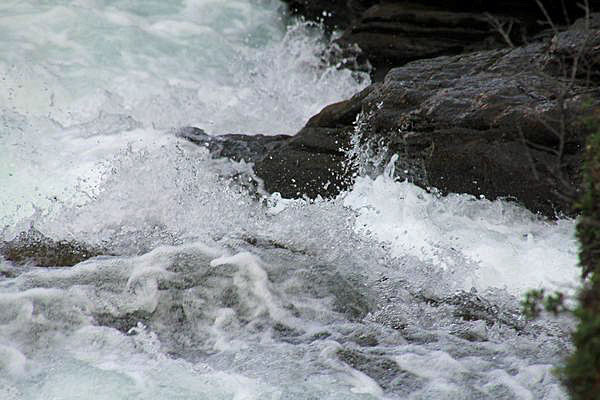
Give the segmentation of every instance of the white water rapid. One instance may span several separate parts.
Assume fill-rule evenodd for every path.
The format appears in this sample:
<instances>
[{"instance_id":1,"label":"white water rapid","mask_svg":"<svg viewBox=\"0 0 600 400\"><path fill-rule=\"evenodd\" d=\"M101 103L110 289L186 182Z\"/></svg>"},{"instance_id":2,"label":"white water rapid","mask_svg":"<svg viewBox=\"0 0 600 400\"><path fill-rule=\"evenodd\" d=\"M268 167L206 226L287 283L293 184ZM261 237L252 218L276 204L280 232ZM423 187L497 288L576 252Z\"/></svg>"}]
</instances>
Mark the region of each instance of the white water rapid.
<instances>
[{"instance_id":1,"label":"white water rapid","mask_svg":"<svg viewBox=\"0 0 600 400\"><path fill-rule=\"evenodd\" d=\"M577 284L577 251L573 220L546 221L511 203L454 195L442 198L389 176L359 177L352 189L333 200L309 202L260 196L244 188L252 169L245 163L211 158L207 151L175 136L175 128L196 125L211 134L292 134L325 105L348 97L368 85L368 77L326 64L323 55L329 45L318 27L289 19L281 2L273 0L7 0L0 8L0 243L34 229L50 239L80 242L107 252L70 267L42 267L0 259L0 400L156 399L563 399L566 395L551 370L569 351L569 320L548 316L528 323L518 311L520 297L529 288L572 290Z\"/></svg>"}]
</instances>

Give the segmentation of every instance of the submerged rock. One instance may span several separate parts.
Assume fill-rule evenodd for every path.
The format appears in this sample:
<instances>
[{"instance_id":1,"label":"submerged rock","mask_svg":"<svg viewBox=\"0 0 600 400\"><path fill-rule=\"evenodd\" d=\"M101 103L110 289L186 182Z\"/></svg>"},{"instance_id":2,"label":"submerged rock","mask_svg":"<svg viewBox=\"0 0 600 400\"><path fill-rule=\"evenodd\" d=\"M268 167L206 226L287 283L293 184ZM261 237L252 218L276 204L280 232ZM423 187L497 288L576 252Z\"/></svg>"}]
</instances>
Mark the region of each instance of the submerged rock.
<instances>
[{"instance_id":1,"label":"submerged rock","mask_svg":"<svg viewBox=\"0 0 600 400\"><path fill-rule=\"evenodd\" d=\"M318 298L329 297L333 297L332 309L337 312L343 314L351 321L358 321L362 319L370 312L373 307L372 301L364 290L357 281L351 280L343 276L338 272L332 271L328 266L322 265L318 265L302 273L302 277L306 284L304 291L309 294Z\"/></svg>"},{"instance_id":2,"label":"submerged rock","mask_svg":"<svg viewBox=\"0 0 600 400\"><path fill-rule=\"evenodd\" d=\"M497 324L507 326L519 331L525 329L525 323L519 311L515 310L506 309L495 304L487 299L472 292L460 291L452 295L442 298L423 298L427 303L434 307L449 306L453 309L453 316L461 319L465 321L481 321L490 326Z\"/></svg>"},{"instance_id":3,"label":"submerged rock","mask_svg":"<svg viewBox=\"0 0 600 400\"><path fill-rule=\"evenodd\" d=\"M423 382L419 377L409 372L402 369L398 366L397 362L383 355L373 351L368 353L357 350L346 348L342 348L336 353L339 359L351 367L367 375L374 380L385 390L393 390L398 394L407 394L422 386Z\"/></svg>"},{"instance_id":4,"label":"submerged rock","mask_svg":"<svg viewBox=\"0 0 600 400\"><path fill-rule=\"evenodd\" d=\"M258 135L251 136L236 134L230 134L214 136L206 134L205 130L195 127L185 127L178 130L175 134L180 137L200 146L206 147L213 157L223 157L238 161L254 162L263 158L269 151L273 151L288 141L292 137L287 135L276 135L272 136Z\"/></svg>"},{"instance_id":5,"label":"submerged rock","mask_svg":"<svg viewBox=\"0 0 600 400\"><path fill-rule=\"evenodd\" d=\"M6 260L11 261L19 265L30 263L40 267L59 267L72 266L93 257L108 253L102 249L96 248L83 243L72 240L61 240L57 241L46 236L37 230L32 228L27 232L21 232L15 239L0 244L0 253Z\"/></svg>"},{"instance_id":6,"label":"submerged rock","mask_svg":"<svg viewBox=\"0 0 600 400\"><path fill-rule=\"evenodd\" d=\"M141 310L137 310L132 312L117 316L107 313L99 313L93 316L95 321L99 326L105 326L113 328L127 334L131 332L132 328L136 327L140 323L146 325L151 321L152 314L146 311Z\"/></svg>"}]
</instances>

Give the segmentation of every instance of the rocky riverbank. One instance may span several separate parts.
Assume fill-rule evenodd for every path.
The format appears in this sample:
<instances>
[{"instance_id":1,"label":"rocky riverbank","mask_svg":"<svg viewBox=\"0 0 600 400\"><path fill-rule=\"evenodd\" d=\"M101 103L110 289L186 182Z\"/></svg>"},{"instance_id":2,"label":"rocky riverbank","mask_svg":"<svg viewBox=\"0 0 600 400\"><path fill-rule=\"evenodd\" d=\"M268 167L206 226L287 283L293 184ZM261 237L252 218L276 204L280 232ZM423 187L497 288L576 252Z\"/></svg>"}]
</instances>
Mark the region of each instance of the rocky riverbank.
<instances>
[{"instance_id":1,"label":"rocky riverbank","mask_svg":"<svg viewBox=\"0 0 600 400\"><path fill-rule=\"evenodd\" d=\"M348 2L334 2L341 8L321 9L332 27L347 27L339 41L354 41L365 48L364 54L377 65L392 67L381 82L376 82L350 99L326 107L316 115L294 137L278 136L272 139L234 135L203 139L217 155L255 162L255 171L269 192L279 192L285 197L332 197L351 185L356 172L379 173L392 154L399 154L395 169L398 178L407 179L424 188L435 188L444 193L467 193L490 199L506 198L518 201L533 211L552 217L560 213L571 214L571 200L578 195L582 155L587 131L582 120L600 104L598 85L600 78L593 66L600 60L600 25L595 14L588 25L581 19L561 31L544 31L533 23L539 12L524 6L506 8L520 17L491 14L498 9L479 6L467 14L465 6L451 5L420 6L410 2ZM382 25L373 29L395 43L396 48L386 47L395 56L382 58L382 53L359 40L362 24ZM291 9L314 16L317 2L291 2ZM508 33L504 44L495 23L501 23ZM564 21L552 3L547 8L560 21ZM431 41L445 42L446 50L436 49ZM412 47L396 40L401 31ZM381 27L392 22L403 26L387 30ZM453 46L460 37L464 45ZM440 26L452 27L447 33ZM413 51L418 47L428 51ZM380 166L372 160L382 160Z\"/></svg>"}]
</instances>

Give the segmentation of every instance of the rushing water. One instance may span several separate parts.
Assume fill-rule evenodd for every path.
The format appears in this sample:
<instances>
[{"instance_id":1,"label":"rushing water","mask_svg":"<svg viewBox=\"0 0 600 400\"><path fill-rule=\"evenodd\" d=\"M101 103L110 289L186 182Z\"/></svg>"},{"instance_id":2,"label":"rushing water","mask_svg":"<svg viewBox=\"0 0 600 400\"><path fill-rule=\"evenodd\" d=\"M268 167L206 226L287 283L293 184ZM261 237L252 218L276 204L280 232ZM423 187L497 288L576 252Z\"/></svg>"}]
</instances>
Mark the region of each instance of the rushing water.
<instances>
[{"instance_id":1,"label":"rushing water","mask_svg":"<svg viewBox=\"0 0 600 400\"><path fill-rule=\"evenodd\" d=\"M210 158L206 151L176 137L175 128L193 125L212 133L293 134L324 105L350 96L368 83L368 78L325 64L327 44L317 27L286 19L284 6L276 0L11 0L0 3L0 240L10 240L32 226L50 238L75 240L108 249L109 256L96 257L70 268L43 268L0 260L0 399L560 399L566 397L550 369L569 351L569 321L548 317L529 323L518 313L518 299L527 288L543 287L570 290L577 282L574 221L547 222L512 204L457 195L442 198L385 175L359 178L352 190L331 201L303 202L270 197L261 200L242 183L252 175L248 164Z\"/></svg>"}]
</instances>

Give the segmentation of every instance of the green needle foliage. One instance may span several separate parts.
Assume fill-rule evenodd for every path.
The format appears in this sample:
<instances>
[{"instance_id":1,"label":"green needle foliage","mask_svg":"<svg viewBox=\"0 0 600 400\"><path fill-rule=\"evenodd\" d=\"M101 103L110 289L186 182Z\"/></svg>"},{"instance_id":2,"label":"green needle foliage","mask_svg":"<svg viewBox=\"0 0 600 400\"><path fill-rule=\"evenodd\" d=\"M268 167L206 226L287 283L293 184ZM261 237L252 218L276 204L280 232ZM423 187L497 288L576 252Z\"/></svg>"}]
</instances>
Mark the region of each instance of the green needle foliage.
<instances>
[{"instance_id":1,"label":"green needle foliage","mask_svg":"<svg viewBox=\"0 0 600 400\"><path fill-rule=\"evenodd\" d=\"M521 308L524 315L529 319L535 319L540 315L543 309L556 315L565 311L569 311L564 303L565 297L562 292L556 292L546 295L544 289L533 289L526 292L524 300L521 303Z\"/></svg>"},{"instance_id":2,"label":"green needle foliage","mask_svg":"<svg viewBox=\"0 0 600 400\"><path fill-rule=\"evenodd\" d=\"M600 399L600 125L597 113L594 124L594 132L589 136L586 151L586 161L584 171L584 194L579 206L581 215L577 228L577 235L581 245L580 254L580 261L584 283L579 295L579 304L573 312L578 321L578 325L573 335L575 350L560 371L561 377L572 398L576 400Z\"/></svg>"},{"instance_id":3,"label":"green needle foliage","mask_svg":"<svg viewBox=\"0 0 600 400\"><path fill-rule=\"evenodd\" d=\"M580 265L582 269L583 284L578 293L577 304L574 309L567 308L564 303L564 295L560 291L548 295L544 289L534 289L527 292L521 304L524 315L530 319L536 318L544 311L556 314L567 312L571 313L577 321L577 327L572 336L574 351L556 371L573 400L600 400L600 109L593 110L589 105L583 105L591 111L586 121L586 128L590 133L587 140L586 157L583 174L583 195L577 206L581 214L577 226L577 236L580 243Z\"/></svg>"}]
</instances>

